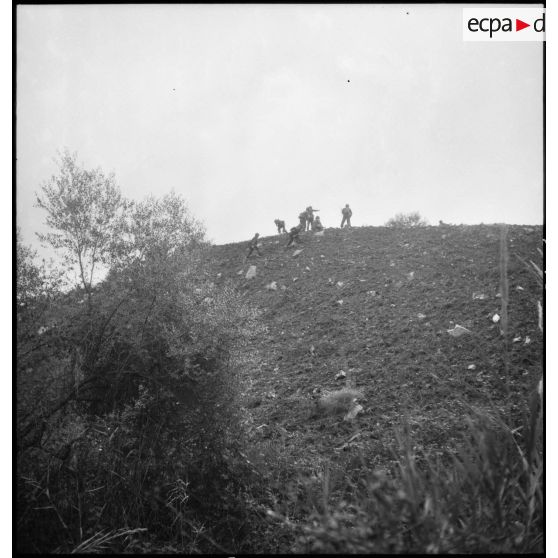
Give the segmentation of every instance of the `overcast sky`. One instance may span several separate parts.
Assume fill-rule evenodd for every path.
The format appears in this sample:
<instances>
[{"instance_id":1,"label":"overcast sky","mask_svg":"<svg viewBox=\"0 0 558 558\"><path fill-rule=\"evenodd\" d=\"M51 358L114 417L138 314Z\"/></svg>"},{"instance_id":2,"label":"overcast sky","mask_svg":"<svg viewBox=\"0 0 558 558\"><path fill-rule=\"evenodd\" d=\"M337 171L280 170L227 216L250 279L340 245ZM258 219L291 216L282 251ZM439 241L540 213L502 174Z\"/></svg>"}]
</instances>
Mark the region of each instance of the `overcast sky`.
<instances>
[{"instance_id":1,"label":"overcast sky","mask_svg":"<svg viewBox=\"0 0 558 558\"><path fill-rule=\"evenodd\" d=\"M209 238L219 244L249 239L257 230L263 236L275 233L273 219L280 217L293 227L300 211L310 204L319 209L325 227L340 225L342 205L351 204L354 225L382 225L396 213L417 210L430 222L543 224L542 42L463 42L462 7L455 5L305 5L103 5L17 6L17 220L26 242L37 244L33 233L43 230L44 212L34 207L34 193L57 170L53 160L58 150L68 147L87 166L114 172L124 195L136 199L173 191L184 195L193 214L205 223Z\"/></svg>"}]
</instances>

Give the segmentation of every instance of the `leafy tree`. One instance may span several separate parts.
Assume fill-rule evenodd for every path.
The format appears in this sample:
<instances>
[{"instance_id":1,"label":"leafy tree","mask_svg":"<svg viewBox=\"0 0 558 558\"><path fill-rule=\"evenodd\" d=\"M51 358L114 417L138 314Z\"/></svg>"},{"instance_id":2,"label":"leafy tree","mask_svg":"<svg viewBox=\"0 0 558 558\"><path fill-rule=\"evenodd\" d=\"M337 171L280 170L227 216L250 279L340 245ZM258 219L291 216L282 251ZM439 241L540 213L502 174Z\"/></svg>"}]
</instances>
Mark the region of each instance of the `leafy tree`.
<instances>
[{"instance_id":1,"label":"leafy tree","mask_svg":"<svg viewBox=\"0 0 558 558\"><path fill-rule=\"evenodd\" d=\"M406 214L402 213L397 214L386 222L386 226L396 228L407 228L428 226L428 221L422 218L419 212L411 212Z\"/></svg>"},{"instance_id":2,"label":"leafy tree","mask_svg":"<svg viewBox=\"0 0 558 558\"><path fill-rule=\"evenodd\" d=\"M107 266L111 264L115 252L112 248L124 229L125 223L125 214L130 204L122 196L112 174L107 176L99 169L88 170L78 163L77 155L66 151L60 154L58 164L60 172L42 186L42 195L37 196L36 205L47 212L46 222L53 231L46 234L38 234L39 238L61 252L67 265L72 267L77 265L81 283L90 302L95 273L103 265Z\"/></svg>"}]
</instances>

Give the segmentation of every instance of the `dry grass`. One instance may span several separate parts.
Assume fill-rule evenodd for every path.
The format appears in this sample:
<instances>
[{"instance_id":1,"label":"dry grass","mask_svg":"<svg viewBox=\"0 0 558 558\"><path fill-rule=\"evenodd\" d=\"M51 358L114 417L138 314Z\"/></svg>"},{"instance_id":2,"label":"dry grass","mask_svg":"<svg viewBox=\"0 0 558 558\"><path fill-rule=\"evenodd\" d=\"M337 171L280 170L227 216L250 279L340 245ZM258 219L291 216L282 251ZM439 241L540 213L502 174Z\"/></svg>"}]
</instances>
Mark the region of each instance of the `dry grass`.
<instances>
[{"instance_id":1,"label":"dry grass","mask_svg":"<svg viewBox=\"0 0 558 558\"><path fill-rule=\"evenodd\" d=\"M148 531L144 528L137 528L135 529L119 529L111 531L100 531L81 543L71 551L71 554L90 553L103 553L110 549L110 544L114 542L117 539L134 535L138 533Z\"/></svg>"}]
</instances>

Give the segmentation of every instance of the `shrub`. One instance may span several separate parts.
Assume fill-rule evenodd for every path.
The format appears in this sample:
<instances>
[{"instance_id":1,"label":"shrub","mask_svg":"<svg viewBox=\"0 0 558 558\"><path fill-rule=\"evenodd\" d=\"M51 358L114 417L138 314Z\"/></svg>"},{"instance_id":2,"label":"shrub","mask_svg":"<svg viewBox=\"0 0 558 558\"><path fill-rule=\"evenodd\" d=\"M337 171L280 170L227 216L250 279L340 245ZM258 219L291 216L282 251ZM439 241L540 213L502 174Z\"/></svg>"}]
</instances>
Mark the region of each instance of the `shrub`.
<instances>
[{"instance_id":1,"label":"shrub","mask_svg":"<svg viewBox=\"0 0 558 558\"><path fill-rule=\"evenodd\" d=\"M428 222L422 218L419 212L411 212L407 214L399 213L392 218L387 221L385 226L395 228L405 228L420 227L427 226Z\"/></svg>"}]
</instances>

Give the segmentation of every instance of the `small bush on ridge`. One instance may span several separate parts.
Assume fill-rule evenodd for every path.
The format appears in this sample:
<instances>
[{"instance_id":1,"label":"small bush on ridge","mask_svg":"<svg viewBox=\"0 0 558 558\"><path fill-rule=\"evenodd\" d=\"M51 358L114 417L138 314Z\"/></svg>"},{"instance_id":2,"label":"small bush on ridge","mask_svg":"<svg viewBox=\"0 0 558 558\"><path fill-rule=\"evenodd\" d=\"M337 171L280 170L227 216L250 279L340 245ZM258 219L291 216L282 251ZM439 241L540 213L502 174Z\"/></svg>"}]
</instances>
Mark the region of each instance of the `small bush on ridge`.
<instances>
[{"instance_id":1,"label":"small bush on ridge","mask_svg":"<svg viewBox=\"0 0 558 558\"><path fill-rule=\"evenodd\" d=\"M395 217L389 219L386 223L386 227L399 228L405 228L420 227L427 226L428 222L424 219L422 217L419 212L412 212L407 214L399 213L394 216Z\"/></svg>"}]
</instances>

